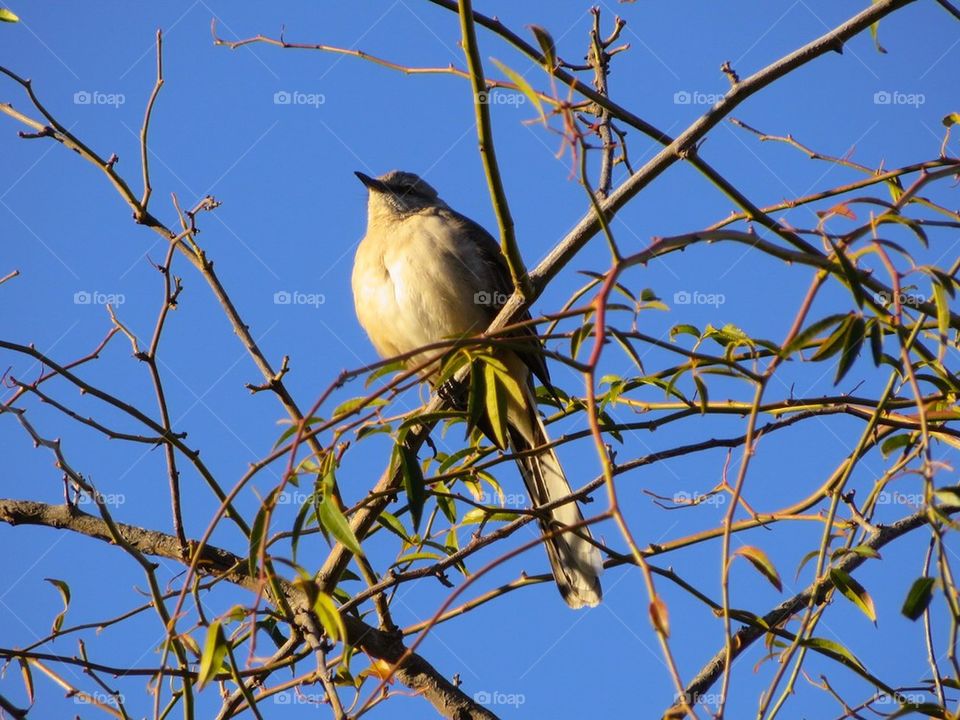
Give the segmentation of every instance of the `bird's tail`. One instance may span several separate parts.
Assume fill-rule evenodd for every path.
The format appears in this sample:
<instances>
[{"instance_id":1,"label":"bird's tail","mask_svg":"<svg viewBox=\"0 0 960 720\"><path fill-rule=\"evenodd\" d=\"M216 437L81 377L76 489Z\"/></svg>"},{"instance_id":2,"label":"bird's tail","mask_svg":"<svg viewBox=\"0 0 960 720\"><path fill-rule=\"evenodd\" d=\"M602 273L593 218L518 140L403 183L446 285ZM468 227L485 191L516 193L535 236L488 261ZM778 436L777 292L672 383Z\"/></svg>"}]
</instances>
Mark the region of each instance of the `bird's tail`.
<instances>
[{"instance_id":1,"label":"bird's tail","mask_svg":"<svg viewBox=\"0 0 960 720\"><path fill-rule=\"evenodd\" d=\"M578 525L584 520L577 502L568 502L549 511L549 518L539 521L544 532L555 531L544 542L552 572L559 590L567 604L572 608L593 607L600 602L602 594L599 580L602 564L599 551L589 540L590 532L586 526ZM569 495L572 491L555 452L551 447L518 459L518 464L534 507L539 507ZM538 412L533 390L524 384L526 408L510 408L510 441L515 451L523 451L544 446L550 441ZM561 531L568 526L577 526L574 530Z\"/></svg>"}]
</instances>

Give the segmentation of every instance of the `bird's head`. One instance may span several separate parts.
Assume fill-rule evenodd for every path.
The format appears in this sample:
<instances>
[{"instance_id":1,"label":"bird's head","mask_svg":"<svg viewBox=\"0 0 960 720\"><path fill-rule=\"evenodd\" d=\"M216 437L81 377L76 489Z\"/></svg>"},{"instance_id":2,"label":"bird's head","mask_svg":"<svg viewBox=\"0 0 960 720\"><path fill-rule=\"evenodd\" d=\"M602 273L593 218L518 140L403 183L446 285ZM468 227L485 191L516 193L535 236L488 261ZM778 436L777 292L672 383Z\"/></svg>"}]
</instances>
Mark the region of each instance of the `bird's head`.
<instances>
[{"instance_id":1,"label":"bird's head","mask_svg":"<svg viewBox=\"0 0 960 720\"><path fill-rule=\"evenodd\" d=\"M429 207L445 206L435 189L415 174L408 172L393 170L376 179L360 172L354 173L369 190L368 208L371 216L404 216Z\"/></svg>"}]
</instances>

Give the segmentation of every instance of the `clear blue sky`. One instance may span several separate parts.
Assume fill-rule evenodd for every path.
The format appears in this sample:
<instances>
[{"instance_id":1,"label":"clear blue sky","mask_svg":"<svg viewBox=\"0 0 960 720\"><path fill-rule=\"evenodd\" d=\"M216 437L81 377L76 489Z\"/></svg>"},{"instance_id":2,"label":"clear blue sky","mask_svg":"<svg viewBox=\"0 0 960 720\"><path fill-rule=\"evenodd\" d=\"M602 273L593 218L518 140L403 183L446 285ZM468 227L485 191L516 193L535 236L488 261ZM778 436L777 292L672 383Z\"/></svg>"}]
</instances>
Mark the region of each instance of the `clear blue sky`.
<instances>
[{"instance_id":1,"label":"clear blue sky","mask_svg":"<svg viewBox=\"0 0 960 720\"><path fill-rule=\"evenodd\" d=\"M405 76L354 58L257 46L234 51L212 45L211 18L226 39L276 33L285 25L287 40L357 48L409 66L463 66L456 16L415 0L377 3L207 3L201 1L143 5L117 2L13 4L24 23L0 27L0 63L33 80L37 93L60 121L104 156L117 153L121 172L140 190L138 131L154 77L153 31L165 29L165 82L151 124L153 211L172 226L171 191L186 208L210 192L224 205L200 220L200 240L271 362L290 355L289 389L308 407L340 370L369 363L376 357L354 318L349 282L353 250L364 229L365 191L352 174L401 168L423 174L452 206L494 231L495 225L479 159L468 84L451 76ZM17 139L20 126L4 116L0 120L0 277L17 268L23 275L0 288L0 334L67 362L89 352L110 328L102 298L113 294L122 322L147 342L163 292L149 260L162 261L164 248L154 234L131 223L129 211L96 170L52 141ZM459 673L466 691L519 695L523 704L492 708L504 717L654 716L671 702L672 691L646 612L647 597L636 569L616 569L605 575L605 601L590 612L569 612L550 585L531 587L435 630L421 649L445 674ZM935 157L942 137L941 117L956 110L960 26L930 0L921 0L880 25L881 55L866 33L751 99L733 114L767 133L791 134L817 150L887 167ZM621 12L632 51L616 58L610 81L615 100L674 135L706 109L703 99L728 87L719 67L726 59L744 77L864 8L868 2L801 1L725 6L704 2L604 4L605 19ZM202 279L178 257L185 288L162 343L162 369L174 421L228 487L273 445L283 409L266 392L252 397L243 384L261 380ZM1 526L0 646L24 646L47 633L61 601L44 577L66 579L74 591L67 624L107 619L138 603L143 576L117 549L50 530ZM674 307L669 314L646 313L643 330L659 335L675 323L736 323L757 336L782 339L810 277L738 248L703 246L628 274L631 287L651 287ZM523 254L533 266L588 209L582 190L570 180L568 158L557 161L558 137L529 122L534 110L505 96L493 111L498 152ZM912 684L929 675L920 634L897 612L909 584L920 572L924 540L918 536L857 573L879 606L879 629L839 600L817 634L844 638L869 668L892 684ZM117 500L117 519L170 531L163 451L110 442L33 403L29 415L41 431L59 436L72 463ZM858 177L724 124L710 133L702 155L759 204L769 204ZM854 445L860 424L837 417L764 442L753 466L746 497L759 509L772 510L808 494ZM718 480L725 454L717 452L656 465L622 477L620 491L639 543L661 542L718 522L725 505L666 513L642 493L707 492ZM732 205L690 168L677 165L653 184L620 215L612 228L624 250L640 250L653 237L698 229L729 214ZM6 465L0 496L62 502L62 488L49 453L34 448L11 416L0 418L0 450ZM564 59L582 58L591 21L586 2L476 2L519 32L536 23L551 31ZM722 626L681 591L660 580L673 625L672 647L686 679L722 644ZM148 374L118 339L83 376L157 415ZM85 637L91 658L152 667L162 632L156 616L145 614L123 631ZM765 548L781 569L787 595L810 582L810 568L795 581L797 561L819 541L820 524L797 523L737 538ZM737 434L740 423L692 420L668 430L628 436L622 460L693 439ZM376 438L348 457L340 476L347 498L360 498L385 467L388 442ZM713 543L658 559L718 598L719 545ZM765 650L756 645L736 665L729 717L746 717L774 668L752 669ZM576 258L534 308L551 312L583 279L575 271L608 267L600 240ZM393 608L401 625L424 619L446 595L439 583L426 581L402 588ZM745 566L734 569L733 605L764 613L782 598ZM195 473L182 468L187 534L200 536L215 504ZM37 717L95 716L39 676ZM835 702L801 682L787 718L839 715ZM547 89L542 72L482 30L480 48ZM481 580L474 592L547 567L539 548ZM818 366L789 369L798 396L831 392L832 370ZM825 672L850 700L866 699L871 688L834 665L811 657L809 674ZM587 443L560 452L574 485L588 482L599 470ZM58 381L47 386L79 411L131 429L125 420ZM417 719L432 713L420 700L397 699L373 716ZM723 295L723 305L675 305L673 295L681 291ZM1 369L30 380L40 369L22 357L3 355ZM141 680L122 684L134 715L149 714ZM860 362L843 384L876 389L872 363ZM874 457L853 478L863 497L883 465ZM652 142L631 131L630 152L637 166L656 150ZM817 308L821 315L850 307L848 294L835 288ZM957 254L956 237L933 247L929 259L948 265ZM4 79L0 98L31 114L20 88ZM0 693L24 703L18 673L7 671ZM557 366L554 380L568 392L582 392L582 380ZM301 549L301 563L320 565L325 547L312 541ZM312 707L269 708L270 717L312 717ZM233 551L246 552L236 533L226 527L214 539ZM226 591L211 600L212 613L246 598ZM611 351L605 372L630 372L627 360ZM260 475L256 489L263 495L278 481L279 469ZM806 208L788 216L795 225L809 228L817 221ZM276 293L301 293L317 302L278 304ZM75 654L75 640L66 637L44 651ZM520 492L513 470L501 474L507 491ZM647 370L665 367L665 355L649 353ZM892 504L880 516L891 520L911 510ZM251 516L258 502L249 490L240 503ZM917 480L904 480L898 490L919 493ZM164 580L179 572L173 563L161 562ZM341 391L339 400L363 393L356 384ZM216 708L216 692L208 688L202 702ZM604 537L620 548L614 528L603 528ZM581 420L554 429L555 434L579 429ZM461 440L456 430L444 442L451 449ZM92 689L77 670L65 674Z\"/></svg>"}]
</instances>

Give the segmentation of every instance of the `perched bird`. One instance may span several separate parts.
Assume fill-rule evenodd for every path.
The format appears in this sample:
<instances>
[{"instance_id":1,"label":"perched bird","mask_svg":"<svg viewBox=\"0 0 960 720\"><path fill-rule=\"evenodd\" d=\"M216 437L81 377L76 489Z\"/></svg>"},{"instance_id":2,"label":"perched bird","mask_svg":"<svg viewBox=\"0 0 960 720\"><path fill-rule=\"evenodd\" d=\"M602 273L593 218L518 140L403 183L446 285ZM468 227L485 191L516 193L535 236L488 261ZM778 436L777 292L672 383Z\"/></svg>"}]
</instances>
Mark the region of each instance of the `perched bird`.
<instances>
[{"instance_id":1,"label":"perched bird","mask_svg":"<svg viewBox=\"0 0 960 720\"><path fill-rule=\"evenodd\" d=\"M411 352L427 345L484 332L513 291L507 263L497 242L481 226L451 209L430 185L413 173L392 171L376 179L357 171L356 175L369 191L366 234L357 250L351 278L357 318L382 358ZM597 605L602 597L600 584L601 558L586 526L562 532L558 530L584 521L576 502L569 502L548 511L549 519L540 520L543 531L559 531L544 541L552 572L563 599L573 608ZM541 447L550 442L537 409L531 374L549 386L546 364L534 329L525 342L518 343L516 349L496 349L496 355L523 391L522 403L508 392L507 419L509 443L516 453ZM535 508L569 495L572 491L554 450L546 448L516 460ZM424 362L429 355L413 355L410 364ZM427 379L435 383L438 367L431 370Z\"/></svg>"}]
</instances>

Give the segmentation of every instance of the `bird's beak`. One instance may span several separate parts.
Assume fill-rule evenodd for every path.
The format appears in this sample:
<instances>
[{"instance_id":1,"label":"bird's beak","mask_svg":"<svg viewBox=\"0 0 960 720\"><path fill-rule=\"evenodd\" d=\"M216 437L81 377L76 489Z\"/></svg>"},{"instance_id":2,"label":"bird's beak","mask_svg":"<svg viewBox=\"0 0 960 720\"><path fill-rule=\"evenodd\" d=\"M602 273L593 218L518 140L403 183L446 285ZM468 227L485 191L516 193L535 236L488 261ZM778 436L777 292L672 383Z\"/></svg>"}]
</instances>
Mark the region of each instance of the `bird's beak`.
<instances>
[{"instance_id":1,"label":"bird's beak","mask_svg":"<svg viewBox=\"0 0 960 720\"><path fill-rule=\"evenodd\" d=\"M372 191L383 193L390 192L384 183L377 179L369 176L359 171L355 171L355 174L365 187Z\"/></svg>"}]
</instances>

